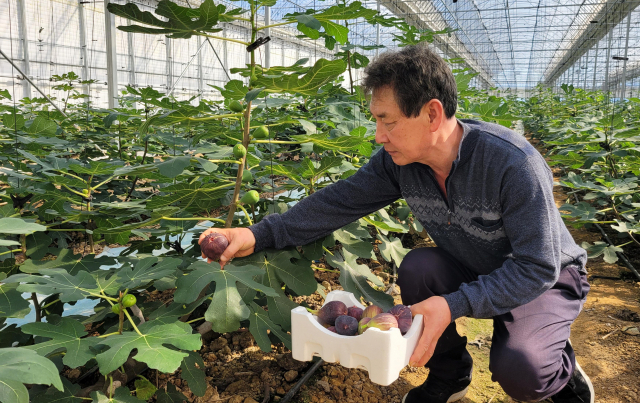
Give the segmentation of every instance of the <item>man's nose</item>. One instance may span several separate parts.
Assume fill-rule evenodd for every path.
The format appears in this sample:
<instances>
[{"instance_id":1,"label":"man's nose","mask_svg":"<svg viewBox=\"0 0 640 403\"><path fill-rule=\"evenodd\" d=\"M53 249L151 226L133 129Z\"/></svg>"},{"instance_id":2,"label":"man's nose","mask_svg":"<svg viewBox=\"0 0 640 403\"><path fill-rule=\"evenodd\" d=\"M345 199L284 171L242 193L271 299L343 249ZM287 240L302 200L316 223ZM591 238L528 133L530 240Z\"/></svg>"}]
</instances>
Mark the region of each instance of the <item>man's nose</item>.
<instances>
[{"instance_id":1,"label":"man's nose","mask_svg":"<svg viewBox=\"0 0 640 403\"><path fill-rule=\"evenodd\" d=\"M375 139L376 143L381 144L388 142L388 138L385 132L385 128L381 127L381 123L377 123L376 126L376 130Z\"/></svg>"}]
</instances>

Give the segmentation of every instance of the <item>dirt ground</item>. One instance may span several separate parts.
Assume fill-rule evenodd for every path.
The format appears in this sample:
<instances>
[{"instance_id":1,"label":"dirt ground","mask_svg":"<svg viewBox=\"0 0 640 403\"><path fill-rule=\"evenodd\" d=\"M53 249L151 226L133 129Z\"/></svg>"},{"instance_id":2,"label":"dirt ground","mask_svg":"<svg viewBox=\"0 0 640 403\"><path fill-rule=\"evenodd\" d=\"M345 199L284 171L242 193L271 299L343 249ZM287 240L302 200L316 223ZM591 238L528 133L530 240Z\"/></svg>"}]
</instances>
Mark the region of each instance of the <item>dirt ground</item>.
<instances>
[{"instance_id":1,"label":"dirt ground","mask_svg":"<svg viewBox=\"0 0 640 403\"><path fill-rule=\"evenodd\" d=\"M640 336L636 334L640 323L640 284L623 265L605 263L601 258L589 259L587 267L592 287L582 312L572 327L571 339L579 362L594 384L597 403L640 402ZM283 346L275 346L273 353L262 353L255 344L249 332L241 332L211 336L201 351L206 367L208 389L204 397L196 397L190 393L188 385L175 374L156 376L152 370L149 378L162 388L169 382L173 383L194 403L218 402L245 403L281 401L286 394L306 372L311 364L295 361ZM290 401L302 403L331 403L335 402L362 403L401 402L402 396L412 388L421 384L429 372L423 368L405 368L397 381L386 387L370 383L365 370L343 368L339 365L326 363L315 372ZM467 395L461 403L500 403L513 402L496 383L492 381L488 365L492 328L492 321L462 318L457 321L459 330L469 338L468 348L474 359L474 380ZM577 230L569 228L577 243L601 241L601 234L583 229ZM329 289L340 289L336 273L316 272L317 280ZM560 207L568 197L556 186L556 202ZM318 294L304 299L311 305L321 306L322 299ZM376 273L388 283L390 275L379 267ZM640 253L630 257L636 268L640 268Z\"/></svg>"}]
</instances>

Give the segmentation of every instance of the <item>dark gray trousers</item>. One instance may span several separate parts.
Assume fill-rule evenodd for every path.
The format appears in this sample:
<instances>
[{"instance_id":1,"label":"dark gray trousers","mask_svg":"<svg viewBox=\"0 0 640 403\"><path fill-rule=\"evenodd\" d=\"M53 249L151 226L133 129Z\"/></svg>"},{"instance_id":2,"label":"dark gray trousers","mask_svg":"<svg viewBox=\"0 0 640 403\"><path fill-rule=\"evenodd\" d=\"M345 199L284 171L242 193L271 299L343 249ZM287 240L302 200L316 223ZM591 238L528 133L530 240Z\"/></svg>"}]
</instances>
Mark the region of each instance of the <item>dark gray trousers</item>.
<instances>
[{"instance_id":1,"label":"dark gray trousers","mask_svg":"<svg viewBox=\"0 0 640 403\"><path fill-rule=\"evenodd\" d=\"M507 394L516 399L524 401L540 401L556 393L565 386L573 372L575 361L574 351L568 342L571 325L581 310L589 290L589 285L585 275L579 272L577 265L567 265L561 272L556 284L536 299L507 313L493 317L494 330L490 355L490 369L493 381L498 382ZM462 283L475 281L478 276L441 248L419 248L409 252L399 267L397 282L401 289L403 304L411 305L436 295L442 295L456 291ZM466 349L467 339L458 334L453 322L445 331L437 343L434 354L425 366L438 377L446 379L457 379L470 375L473 360Z\"/></svg>"}]
</instances>

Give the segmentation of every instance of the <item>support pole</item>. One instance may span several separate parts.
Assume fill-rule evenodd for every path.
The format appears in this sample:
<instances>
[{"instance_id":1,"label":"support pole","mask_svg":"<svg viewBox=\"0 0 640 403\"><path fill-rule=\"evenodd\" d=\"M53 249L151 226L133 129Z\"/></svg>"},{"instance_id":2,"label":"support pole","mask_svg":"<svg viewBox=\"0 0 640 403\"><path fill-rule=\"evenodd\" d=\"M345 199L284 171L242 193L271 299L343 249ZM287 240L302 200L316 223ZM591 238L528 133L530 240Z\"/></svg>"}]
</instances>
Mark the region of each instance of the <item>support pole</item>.
<instances>
[{"instance_id":1,"label":"support pole","mask_svg":"<svg viewBox=\"0 0 640 403\"><path fill-rule=\"evenodd\" d=\"M127 32L127 37L129 53L128 55L129 59L129 68L130 66L129 75L129 81L131 86L135 87L136 83L135 54L134 47L133 32ZM127 25L129 26L131 25L131 21L127 19Z\"/></svg>"},{"instance_id":2,"label":"support pole","mask_svg":"<svg viewBox=\"0 0 640 403\"><path fill-rule=\"evenodd\" d=\"M167 79L166 83L167 91L167 95L169 95L170 91L173 81L173 74L172 51L172 42L171 38L165 37L166 61L166 69Z\"/></svg>"},{"instance_id":3,"label":"support pole","mask_svg":"<svg viewBox=\"0 0 640 403\"><path fill-rule=\"evenodd\" d=\"M197 54L198 60L198 90L199 94L202 94L204 90L204 84L202 56L202 52L198 52ZM198 36L197 39L199 48L201 48L203 43L204 43L201 36Z\"/></svg>"},{"instance_id":4,"label":"support pole","mask_svg":"<svg viewBox=\"0 0 640 403\"><path fill-rule=\"evenodd\" d=\"M24 74L30 77L30 66L29 47L27 29L25 0L17 0L19 34L21 40L22 52L24 63ZM31 98L31 88L28 80L24 80L23 85L23 98Z\"/></svg>"},{"instance_id":5,"label":"support pole","mask_svg":"<svg viewBox=\"0 0 640 403\"><path fill-rule=\"evenodd\" d=\"M380 25L378 22L376 25L376 46L379 46L380 44ZM381 10L381 8L380 4L378 1L377 4L377 10L379 14ZM375 53L376 59L379 55L379 50L377 47Z\"/></svg>"},{"instance_id":6,"label":"support pole","mask_svg":"<svg viewBox=\"0 0 640 403\"><path fill-rule=\"evenodd\" d=\"M585 65L584 81L583 85L585 92L587 89L587 82L588 68L589 64L590 48L587 52L586 56Z\"/></svg>"},{"instance_id":7,"label":"support pole","mask_svg":"<svg viewBox=\"0 0 640 403\"><path fill-rule=\"evenodd\" d=\"M201 50L203 47L205 43L203 41L198 48L196 52L191 58L185 67L182 71L180 75L176 80L171 86L170 90L168 91L167 96L171 95L180 80L184 75L191 64L195 59L196 57L200 55Z\"/></svg>"},{"instance_id":8,"label":"support pole","mask_svg":"<svg viewBox=\"0 0 640 403\"><path fill-rule=\"evenodd\" d=\"M79 29L79 33L80 51L82 62L82 74L81 76L82 80L89 80L89 74L88 59L86 37L86 30L84 9L84 5L82 2L78 2ZM89 96L89 85L84 83L83 87L83 94ZM87 102L91 101L87 97Z\"/></svg>"},{"instance_id":9,"label":"support pole","mask_svg":"<svg viewBox=\"0 0 640 403\"><path fill-rule=\"evenodd\" d=\"M627 14L626 29L626 35L624 55L623 65L623 69L621 81L621 91L620 100L625 100L626 84L627 58L628 54L629 41L630 25L631 13Z\"/></svg>"},{"instance_id":10,"label":"support pole","mask_svg":"<svg viewBox=\"0 0 640 403\"><path fill-rule=\"evenodd\" d=\"M612 27L608 34L608 45L606 53L606 58L605 77L605 81L604 85L603 90L608 93L609 91L609 69L611 57L612 40L613 36L613 27Z\"/></svg>"},{"instance_id":11,"label":"support pole","mask_svg":"<svg viewBox=\"0 0 640 403\"><path fill-rule=\"evenodd\" d=\"M265 46L265 52L264 67L268 69L271 67L270 57L271 55L271 42L267 42L264 46ZM270 15L271 7L266 6L264 10L265 14L264 19L265 26L270 25L271 21ZM266 28L264 34L266 36L270 36L270 28Z\"/></svg>"},{"instance_id":12,"label":"support pole","mask_svg":"<svg viewBox=\"0 0 640 403\"><path fill-rule=\"evenodd\" d=\"M116 36L115 16L106 9L110 1L111 0L104 0L105 29L106 43L107 69L107 82L108 104L108 108L114 108L118 106L118 100L117 102L118 92L117 67Z\"/></svg>"},{"instance_id":13,"label":"support pole","mask_svg":"<svg viewBox=\"0 0 640 403\"><path fill-rule=\"evenodd\" d=\"M596 89L596 75L598 64L599 43L599 40L596 44L595 54L594 67L593 77L592 86L592 90L595 91Z\"/></svg>"}]
</instances>

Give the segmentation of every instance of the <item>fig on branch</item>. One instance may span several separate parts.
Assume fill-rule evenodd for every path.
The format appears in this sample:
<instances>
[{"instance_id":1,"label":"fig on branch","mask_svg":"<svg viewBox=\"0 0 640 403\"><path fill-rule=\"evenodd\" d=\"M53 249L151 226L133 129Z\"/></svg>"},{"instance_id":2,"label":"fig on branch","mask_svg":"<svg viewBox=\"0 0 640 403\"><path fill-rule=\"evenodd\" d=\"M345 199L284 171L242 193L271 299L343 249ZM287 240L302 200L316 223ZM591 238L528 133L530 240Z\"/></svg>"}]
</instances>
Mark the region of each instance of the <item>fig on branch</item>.
<instances>
[{"instance_id":1,"label":"fig on branch","mask_svg":"<svg viewBox=\"0 0 640 403\"><path fill-rule=\"evenodd\" d=\"M238 159L244 158L246 155L247 151L243 144L238 143L238 144L235 145L233 149L233 153L235 158Z\"/></svg>"},{"instance_id":2,"label":"fig on branch","mask_svg":"<svg viewBox=\"0 0 640 403\"><path fill-rule=\"evenodd\" d=\"M238 101L236 100L229 102L229 108L232 112L239 113L243 111L244 110L244 106Z\"/></svg>"},{"instance_id":3,"label":"fig on branch","mask_svg":"<svg viewBox=\"0 0 640 403\"><path fill-rule=\"evenodd\" d=\"M201 249L204 255L208 258L214 261L218 261L220 257L223 253L227 247L229 243L227 239L223 234L214 232L205 237L200 244Z\"/></svg>"},{"instance_id":4,"label":"fig on branch","mask_svg":"<svg viewBox=\"0 0 640 403\"><path fill-rule=\"evenodd\" d=\"M359 158L357 156L353 156L351 162L353 163L357 163L355 164L359 163Z\"/></svg>"},{"instance_id":5,"label":"fig on branch","mask_svg":"<svg viewBox=\"0 0 640 403\"><path fill-rule=\"evenodd\" d=\"M252 181L253 181L253 176L251 171L249 170L244 170L243 173L242 178L242 182L244 183L248 183Z\"/></svg>"},{"instance_id":6,"label":"fig on branch","mask_svg":"<svg viewBox=\"0 0 640 403\"><path fill-rule=\"evenodd\" d=\"M379 314L384 312L381 308L375 305L371 305L371 306L366 307L363 312L362 315L363 318L366 317L372 318Z\"/></svg>"},{"instance_id":7,"label":"fig on branch","mask_svg":"<svg viewBox=\"0 0 640 403\"><path fill-rule=\"evenodd\" d=\"M398 323L398 327L403 335L408 331L411 326L412 322L412 314L410 308L401 304L399 304L392 307L388 312L388 313L393 315L396 319Z\"/></svg>"},{"instance_id":8,"label":"fig on branch","mask_svg":"<svg viewBox=\"0 0 640 403\"><path fill-rule=\"evenodd\" d=\"M362 317L363 309L360 308L356 306L353 306L348 308L348 315L354 318L359 322Z\"/></svg>"},{"instance_id":9,"label":"fig on branch","mask_svg":"<svg viewBox=\"0 0 640 403\"><path fill-rule=\"evenodd\" d=\"M111 306L112 313L119 315L120 313L120 306L119 304L115 304Z\"/></svg>"},{"instance_id":10,"label":"fig on branch","mask_svg":"<svg viewBox=\"0 0 640 403\"><path fill-rule=\"evenodd\" d=\"M137 300L135 296L131 294L126 294L122 299L122 303L123 307L127 308L132 306L136 304L137 302Z\"/></svg>"},{"instance_id":11,"label":"fig on branch","mask_svg":"<svg viewBox=\"0 0 640 403\"><path fill-rule=\"evenodd\" d=\"M247 192L246 192L240 200L243 204L247 204L252 205L256 204L259 200L259 193L255 190L251 190Z\"/></svg>"},{"instance_id":12,"label":"fig on branch","mask_svg":"<svg viewBox=\"0 0 640 403\"><path fill-rule=\"evenodd\" d=\"M358 328L358 321L354 317L346 315L341 315L336 318L335 323L335 327L336 333L341 335L352 336L357 334Z\"/></svg>"},{"instance_id":13,"label":"fig on branch","mask_svg":"<svg viewBox=\"0 0 640 403\"><path fill-rule=\"evenodd\" d=\"M263 125L261 125L255 129L253 133L253 137L257 139L263 139L268 137L269 135L269 130L267 126Z\"/></svg>"},{"instance_id":14,"label":"fig on branch","mask_svg":"<svg viewBox=\"0 0 640 403\"><path fill-rule=\"evenodd\" d=\"M308 308L307 309L309 312L317 316L320 323L323 324L327 324L334 327L337 316L347 315L347 307L343 302L339 301L331 301L328 302L318 310L312 310Z\"/></svg>"}]
</instances>

